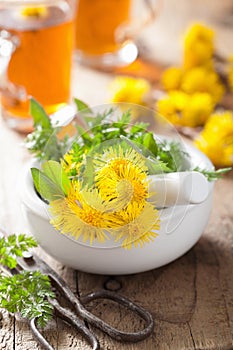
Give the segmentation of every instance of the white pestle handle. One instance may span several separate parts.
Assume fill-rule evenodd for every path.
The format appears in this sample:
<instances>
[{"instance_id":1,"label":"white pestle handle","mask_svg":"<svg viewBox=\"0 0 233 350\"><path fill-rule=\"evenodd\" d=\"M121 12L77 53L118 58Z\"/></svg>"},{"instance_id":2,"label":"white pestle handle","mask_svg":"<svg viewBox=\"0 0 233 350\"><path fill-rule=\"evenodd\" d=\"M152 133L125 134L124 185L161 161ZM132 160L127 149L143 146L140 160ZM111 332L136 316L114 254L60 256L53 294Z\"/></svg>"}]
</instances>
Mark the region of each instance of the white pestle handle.
<instances>
[{"instance_id":1,"label":"white pestle handle","mask_svg":"<svg viewBox=\"0 0 233 350\"><path fill-rule=\"evenodd\" d=\"M167 207L175 205L179 205L196 204L201 203L207 198L209 191L209 186L208 181L204 175L195 171L190 172L181 172L164 174L156 175L152 175L148 176L149 182L149 193L151 196L148 200L154 203L156 207Z\"/></svg>"}]
</instances>

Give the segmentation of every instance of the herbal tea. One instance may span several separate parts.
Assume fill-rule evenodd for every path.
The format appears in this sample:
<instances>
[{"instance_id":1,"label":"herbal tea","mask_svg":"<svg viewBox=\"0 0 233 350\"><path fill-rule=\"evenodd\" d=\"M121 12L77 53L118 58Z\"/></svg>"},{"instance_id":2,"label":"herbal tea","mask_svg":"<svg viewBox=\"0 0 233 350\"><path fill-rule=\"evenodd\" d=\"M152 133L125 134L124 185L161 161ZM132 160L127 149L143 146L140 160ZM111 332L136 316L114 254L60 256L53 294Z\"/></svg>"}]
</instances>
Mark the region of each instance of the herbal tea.
<instances>
[{"instance_id":1,"label":"herbal tea","mask_svg":"<svg viewBox=\"0 0 233 350\"><path fill-rule=\"evenodd\" d=\"M120 25L129 21L131 0L94 0L90 1L84 0L79 0L78 2L76 20L76 48L87 54L92 54L97 55L117 51L120 45L116 40L116 32Z\"/></svg>"},{"instance_id":2,"label":"herbal tea","mask_svg":"<svg viewBox=\"0 0 233 350\"><path fill-rule=\"evenodd\" d=\"M42 103L48 113L51 113L57 110L59 106L69 101L70 91L71 57L73 46L73 23L67 3L62 2L64 6L57 7L53 6L27 7L23 6L7 7L0 11L0 28L4 29L18 37L19 43L11 57L7 71L7 80L15 85L24 87L28 96L32 96ZM13 100L3 95L2 102L4 111L3 112L6 118L14 117L22 120L29 117L29 104L28 99L22 102Z\"/></svg>"}]
</instances>

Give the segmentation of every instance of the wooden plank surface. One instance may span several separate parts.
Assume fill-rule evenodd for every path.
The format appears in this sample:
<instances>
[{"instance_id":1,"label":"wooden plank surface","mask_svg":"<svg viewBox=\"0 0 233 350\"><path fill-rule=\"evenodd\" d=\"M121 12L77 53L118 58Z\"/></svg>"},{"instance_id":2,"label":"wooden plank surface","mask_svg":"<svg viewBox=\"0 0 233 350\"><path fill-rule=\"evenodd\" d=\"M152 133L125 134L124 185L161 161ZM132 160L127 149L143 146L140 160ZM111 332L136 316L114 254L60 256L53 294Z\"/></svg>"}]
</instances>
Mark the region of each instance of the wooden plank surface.
<instances>
[{"instance_id":1,"label":"wooden plank surface","mask_svg":"<svg viewBox=\"0 0 233 350\"><path fill-rule=\"evenodd\" d=\"M231 172L216 183L214 193L214 201L212 214L206 230L196 246L185 255L176 261L164 267L140 274L125 276L99 276L76 271L62 266L41 252L47 261L67 280L73 291L80 295L102 288L118 291L148 309L153 315L155 322L155 330L153 336L146 340L137 344L124 344L114 341L94 328L103 349L136 350L143 349L154 350L191 350L195 349L212 350L218 349L227 350L233 349L233 215L232 207L233 199L233 173ZM23 137L8 129L4 122L0 119L0 225L6 232L28 232L21 214L20 203L17 189L20 184L20 174L29 157L22 144ZM29 328L25 321L3 312L0 317L0 350L24 350L41 349L34 340ZM107 86L111 77L79 67L74 71L74 95L94 104L103 103L107 98ZM56 350L90 349L83 338L68 326L56 319L48 325L45 331L46 336ZM125 310L108 301L103 304L91 304L91 310L114 325L126 330L134 330L140 326L140 320L136 320Z\"/></svg>"}]
</instances>

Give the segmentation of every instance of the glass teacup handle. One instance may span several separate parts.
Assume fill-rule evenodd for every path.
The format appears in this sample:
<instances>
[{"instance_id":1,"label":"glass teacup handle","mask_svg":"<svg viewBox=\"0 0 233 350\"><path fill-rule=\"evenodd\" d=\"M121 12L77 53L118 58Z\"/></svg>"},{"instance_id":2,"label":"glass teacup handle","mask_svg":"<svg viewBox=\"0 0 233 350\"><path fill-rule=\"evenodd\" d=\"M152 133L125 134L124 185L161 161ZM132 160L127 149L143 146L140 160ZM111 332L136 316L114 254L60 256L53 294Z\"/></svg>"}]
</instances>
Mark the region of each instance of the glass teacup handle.
<instances>
[{"instance_id":1,"label":"glass teacup handle","mask_svg":"<svg viewBox=\"0 0 233 350\"><path fill-rule=\"evenodd\" d=\"M116 34L116 39L118 43L122 43L128 40L135 41L139 35L142 30L153 22L157 16L161 9L163 0L143 0L142 2L145 13L146 14L138 16L133 16L133 18L129 20L129 22L124 23L117 29Z\"/></svg>"},{"instance_id":2,"label":"glass teacup handle","mask_svg":"<svg viewBox=\"0 0 233 350\"><path fill-rule=\"evenodd\" d=\"M16 103L18 101L23 101L27 99L27 94L25 88L21 86L18 86L8 81L7 75L7 71L10 60L13 53L20 44L18 37L12 34L6 30L1 30L0 33L0 93L10 100L12 104Z\"/></svg>"}]
</instances>

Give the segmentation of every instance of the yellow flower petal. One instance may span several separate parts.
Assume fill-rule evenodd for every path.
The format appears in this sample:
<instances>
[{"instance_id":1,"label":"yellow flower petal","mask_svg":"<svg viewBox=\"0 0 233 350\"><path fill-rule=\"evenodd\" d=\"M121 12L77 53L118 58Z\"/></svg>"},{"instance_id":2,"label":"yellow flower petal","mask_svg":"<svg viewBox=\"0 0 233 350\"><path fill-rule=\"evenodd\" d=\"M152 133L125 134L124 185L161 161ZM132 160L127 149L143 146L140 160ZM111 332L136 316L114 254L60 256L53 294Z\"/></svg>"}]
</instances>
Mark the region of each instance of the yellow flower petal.
<instances>
[{"instance_id":1,"label":"yellow flower petal","mask_svg":"<svg viewBox=\"0 0 233 350\"><path fill-rule=\"evenodd\" d=\"M132 201L143 202L148 196L147 168L144 160L139 153L132 149L132 148L124 150L121 146L113 148L113 147L103 153L101 161L96 161L97 168L96 181L96 185L102 198L111 203L116 207L118 211L122 209Z\"/></svg>"},{"instance_id":2,"label":"yellow flower petal","mask_svg":"<svg viewBox=\"0 0 233 350\"><path fill-rule=\"evenodd\" d=\"M158 235L155 231L160 229L160 221L158 212L152 204L146 202L144 207L142 208L135 202L131 202L127 209L122 211L118 214L119 219L122 219L122 226L117 230L116 237L116 241L122 241L122 246L126 249L130 249L134 246L137 247L138 245L141 247L146 243L153 241Z\"/></svg>"},{"instance_id":3,"label":"yellow flower petal","mask_svg":"<svg viewBox=\"0 0 233 350\"><path fill-rule=\"evenodd\" d=\"M211 116L208 120L203 130L195 141L195 145L203 152L208 156L215 165L220 167L227 166L231 166L233 163L233 115L231 111L227 111L223 113L216 113Z\"/></svg>"},{"instance_id":4,"label":"yellow flower petal","mask_svg":"<svg viewBox=\"0 0 233 350\"><path fill-rule=\"evenodd\" d=\"M62 233L70 235L77 239L81 237L84 242L89 241L91 245L95 239L99 242L102 242L109 238L106 232L108 229L118 227L122 222L117 222L116 218L110 213L106 213L104 205L99 200L99 209L96 203L92 206L92 203L88 203L85 198L85 190L82 194L81 185L77 182L73 182L69 193L66 198L61 199L50 202L50 212L52 215L51 224Z\"/></svg>"}]
</instances>

